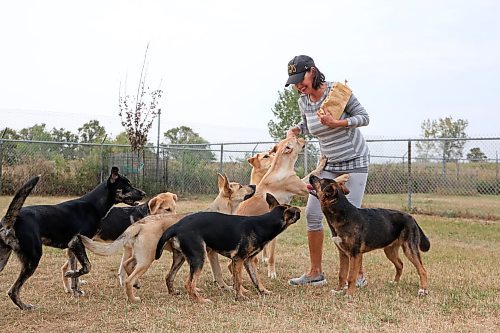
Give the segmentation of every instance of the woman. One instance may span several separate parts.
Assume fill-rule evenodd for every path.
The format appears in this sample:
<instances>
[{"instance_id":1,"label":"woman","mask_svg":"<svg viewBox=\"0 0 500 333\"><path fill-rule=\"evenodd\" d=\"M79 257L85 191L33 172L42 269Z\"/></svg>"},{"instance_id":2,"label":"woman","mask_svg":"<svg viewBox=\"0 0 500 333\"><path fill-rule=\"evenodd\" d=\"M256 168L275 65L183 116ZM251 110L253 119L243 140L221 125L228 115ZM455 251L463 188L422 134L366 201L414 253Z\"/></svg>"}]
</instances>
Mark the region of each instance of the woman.
<instances>
[{"instance_id":1,"label":"woman","mask_svg":"<svg viewBox=\"0 0 500 333\"><path fill-rule=\"evenodd\" d=\"M288 79L285 86L292 84L301 94L298 103L302 118L301 122L288 130L287 136L294 136L308 133L316 136L319 141L321 153L327 157L328 161L320 177L333 179L342 174L349 173L350 178L346 184L350 192L347 197L353 205L360 208L368 175L369 151L365 141L358 127L369 125L369 116L354 95L351 95L339 120L335 119L327 112L321 110L322 103L328 95L334 83L325 81L325 77L319 70L310 56L300 55L293 58L288 64ZM322 255L324 234L322 221L323 216L320 204L316 197L309 195L306 209L307 231L310 259L310 269L301 276L289 280L289 285L323 285L327 282L322 269ZM356 284L359 288L367 283L361 267Z\"/></svg>"}]
</instances>

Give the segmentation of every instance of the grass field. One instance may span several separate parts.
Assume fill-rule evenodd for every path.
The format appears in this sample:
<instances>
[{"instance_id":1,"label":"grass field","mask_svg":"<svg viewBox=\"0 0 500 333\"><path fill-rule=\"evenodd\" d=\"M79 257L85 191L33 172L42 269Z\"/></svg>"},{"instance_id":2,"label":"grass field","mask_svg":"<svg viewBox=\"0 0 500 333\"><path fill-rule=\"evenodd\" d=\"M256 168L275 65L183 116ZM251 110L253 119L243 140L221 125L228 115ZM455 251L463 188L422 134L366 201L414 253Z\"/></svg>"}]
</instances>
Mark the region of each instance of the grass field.
<instances>
[{"instance_id":1,"label":"grass field","mask_svg":"<svg viewBox=\"0 0 500 333\"><path fill-rule=\"evenodd\" d=\"M26 284L22 294L23 300L37 305L35 311L21 312L5 294L19 272L18 260L13 256L0 276L0 332L109 332L116 331L139 332L415 332L498 332L500 325L500 228L498 199L489 198L485 201L462 197L445 205L437 198L427 199L444 211L453 209L474 210L484 213L486 218L462 218L426 215L414 215L431 241L431 251L422 255L429 277L429 295L424 298L417 297L418 277L413 266L402 256L405 267L401 282L396 286L387 282L393 278L394 269L381 250L367 254L364 261L369 285L359 290L352 302L329 292L335 284L338 258L335 246L326 238L324 253L324 269L330 284L323 287L291 287L287 285L288 278L300 275L309 266L304 217L278 237L277 279L271 280L265 276L265 266L260 269L262 281L274 294L260 298L246 281L246 286L251 290L250 301L236 302L231 294L219 291L212 283L209 265L206 265L199 285L214 303L206 305L193 304L182 288L187 266L183 266L176 283L182 294L175 296L168 296L163 278L172 261L168 252L142 277L142 288L137 292L143 301L138 304L127 303L123 289L119 287L115 274L121 256L99 257L90 254L93 270L86 276L85 297L73 298L63 292L60 276L60 266L66 261L63 251L46 247L39 268ZM369 206L386 206L401 209L402 205L395 197L367 196L365 202ZM180 199L179 212L204 209L210 200L199 198L195 200ZM58 202L64 198L50 198L30 197L27 204ZM4 213L11 198L0 197L0 213ZM221 258L223 269L229 261ZM224 268L225 278L229 282L229 273Z\"/></svg>"}]
</instances>

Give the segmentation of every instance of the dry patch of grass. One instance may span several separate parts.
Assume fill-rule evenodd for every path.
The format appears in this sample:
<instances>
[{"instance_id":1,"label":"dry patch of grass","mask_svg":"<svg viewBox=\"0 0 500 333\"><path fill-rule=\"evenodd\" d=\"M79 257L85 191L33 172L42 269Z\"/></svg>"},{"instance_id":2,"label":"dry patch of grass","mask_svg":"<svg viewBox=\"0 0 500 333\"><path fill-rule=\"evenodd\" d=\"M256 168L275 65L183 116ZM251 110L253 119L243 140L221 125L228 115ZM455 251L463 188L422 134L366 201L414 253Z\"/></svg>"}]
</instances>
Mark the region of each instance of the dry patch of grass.
<instances>
[{"instance_id":1,"label":"dry patch of grass","mask_svg":"<svg viewBox=\"0 0 500 333\"><path fill-rule=\"evenodd\" d=\"M182 292L177 296L169 296L163 281L171 262L170 253L166 252L142 278L142 287L137 293L143 300L136 305L126 302L124 291L117 283L116 270L121 256L100 257L90 254L93 270L85 277L87 284L83 287L87 295L80 298L73 298L63 292L60 275L60 266L66 261L63 251L46 247L39 268L26 284L22 294L23 300L38 306L34 311L24 312L17 309L5 293L17 276L19 269L18 261L14 256L0 275L0 307L2 314L0 318L0 332L70 332L74 331L95 332L125 331L134 332L169 332L174 331L197 332L364 332L368 331L387 332L496 332L500 324L500 223L416 215L417 220L431 240L431 251L422 255L430 280L430 294L424 298L417 297L418 277L413 266L403 257L405 268L401 282L397 285L388 284L394 274L394 269L381 250L365 255L365 265L369 286L358 291L351 303L342 296L332 295L329 290L335 285L338 256L333 244L325 238L324 269L330 284L324 287L292 287L287 284L288 278L300 275L308 268L308 257L304 217L280 236L278 242L278 278L272 281L266 277L266 269L263 265L259 270L263 282L274 294L264 297L258 296L246 278L246 286L251 290L250 301L236 302L232 294L220 291L212 282L209 265L206 265L199 285L214 303L206 305L195 304L189 299L182 286L187 270L187 264L182 268L175 284ZM180 200L178 208L182 212L205 208L209 202ZM224 275L229 282L229 273L225 268L229 260L221 258ZM0 212L6 207L0 204Z\"/></svg>"}]
</instances>

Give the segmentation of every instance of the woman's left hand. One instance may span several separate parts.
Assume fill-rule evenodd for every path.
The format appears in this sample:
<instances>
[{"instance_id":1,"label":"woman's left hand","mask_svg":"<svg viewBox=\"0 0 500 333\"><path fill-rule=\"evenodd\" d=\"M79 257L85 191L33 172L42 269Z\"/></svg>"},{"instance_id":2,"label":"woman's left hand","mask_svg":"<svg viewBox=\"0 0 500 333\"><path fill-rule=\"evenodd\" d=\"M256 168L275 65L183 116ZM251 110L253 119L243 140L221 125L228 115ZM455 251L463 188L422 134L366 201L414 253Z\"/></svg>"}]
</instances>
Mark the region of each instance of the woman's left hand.
<instances>
[{"instance_id":1,"label":"woman's left hand","mask_svg":"<svg viewBox=\"0 0 500 333\"><path fill-rule=\"evenodd\" d=\"M322 124L331 128L344 127L346 126L346 121L344 120L337 120L333 118L329 112L322 112L321 110L317 112L317 115L321 123Z\"/></svg>"}]
</instances>

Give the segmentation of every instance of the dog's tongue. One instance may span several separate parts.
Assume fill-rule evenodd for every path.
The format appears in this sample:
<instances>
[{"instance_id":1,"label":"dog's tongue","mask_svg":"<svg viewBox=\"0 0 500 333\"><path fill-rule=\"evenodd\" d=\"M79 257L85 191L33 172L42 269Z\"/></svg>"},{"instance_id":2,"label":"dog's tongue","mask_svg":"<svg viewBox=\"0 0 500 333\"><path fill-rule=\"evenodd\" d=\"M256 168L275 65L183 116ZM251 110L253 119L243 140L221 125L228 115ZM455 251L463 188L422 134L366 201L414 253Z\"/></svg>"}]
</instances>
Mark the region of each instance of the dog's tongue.
<instances>
[{"instance_id":1,"label":"dog's tongue","mask_svg":"<svg viewBox=\"0 0 500 333\"><path fill-rule=\"evenodd\" d=\"M311 184L307 184L307 189L309 192L311 194L315 196L316 196L316 192Z\"/></svg>"}]
</instances>

